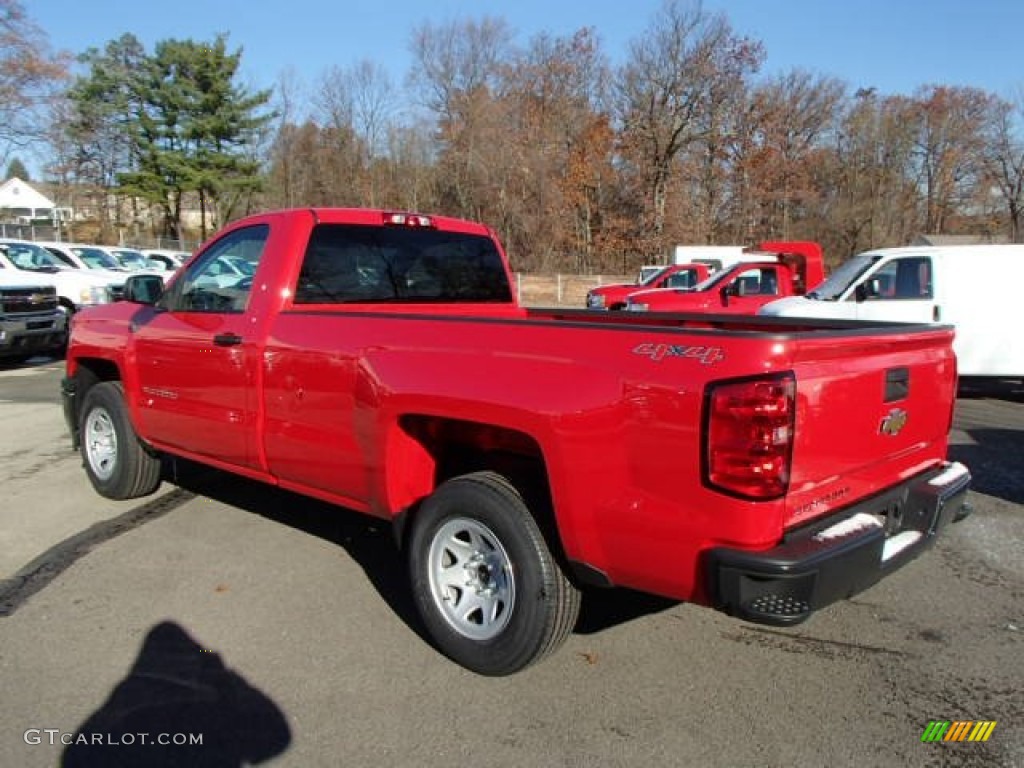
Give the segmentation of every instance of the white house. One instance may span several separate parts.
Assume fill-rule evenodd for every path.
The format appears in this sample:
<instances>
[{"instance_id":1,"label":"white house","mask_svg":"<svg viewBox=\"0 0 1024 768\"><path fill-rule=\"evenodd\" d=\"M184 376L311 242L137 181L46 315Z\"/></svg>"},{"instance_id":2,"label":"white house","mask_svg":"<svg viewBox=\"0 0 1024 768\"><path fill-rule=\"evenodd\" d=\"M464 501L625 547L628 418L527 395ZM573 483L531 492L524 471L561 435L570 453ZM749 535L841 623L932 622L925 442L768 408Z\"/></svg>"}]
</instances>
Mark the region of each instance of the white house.
<instances>
[{"instance_id":1,"label":"white house","mask_svg":"<svg viewBox=\"0 0 1024 768\"><path fill-rule=\"evenodd\" d=\"M67 219L69 212L65 209L58 208L54 202L20 178L14 177L0 184L0 219L25 223L41 220Z\"/></svg>"}]
</instances>

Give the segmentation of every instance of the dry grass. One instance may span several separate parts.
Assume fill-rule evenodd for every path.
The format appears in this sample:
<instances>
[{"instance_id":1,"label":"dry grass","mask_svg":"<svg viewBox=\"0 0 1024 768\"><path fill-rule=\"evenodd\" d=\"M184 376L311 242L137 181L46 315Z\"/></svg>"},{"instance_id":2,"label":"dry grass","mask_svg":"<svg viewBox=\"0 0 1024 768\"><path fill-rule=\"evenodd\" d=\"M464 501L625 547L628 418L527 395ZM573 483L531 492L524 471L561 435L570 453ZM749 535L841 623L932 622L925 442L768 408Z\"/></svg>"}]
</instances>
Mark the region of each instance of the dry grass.
<instances>
[{"instance_id":1,"label":"dry grass","mask_svg":"<svg viewBox=\"0 0 1024 768\"><path fill-rule=\"evenodd\" d=\"M517 282L520 304L537 307L550 306L577 308L585 308L586 293L592 288L613 283L631 283L636 276L594 275L590 276L572 275L540 275L516 273L514 276Z\"/></svg>"}]
</instances>

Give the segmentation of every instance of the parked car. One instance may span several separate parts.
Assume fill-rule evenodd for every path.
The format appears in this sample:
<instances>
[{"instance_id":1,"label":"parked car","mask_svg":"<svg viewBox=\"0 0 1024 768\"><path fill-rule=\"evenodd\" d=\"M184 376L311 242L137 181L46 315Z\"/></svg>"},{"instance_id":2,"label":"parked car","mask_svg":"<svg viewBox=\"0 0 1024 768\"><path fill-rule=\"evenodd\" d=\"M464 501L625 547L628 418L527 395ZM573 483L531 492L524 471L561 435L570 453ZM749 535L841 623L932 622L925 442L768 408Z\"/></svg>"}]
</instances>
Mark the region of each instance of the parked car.
<instances>
[{"instance_id":1,"label":"parked car","mask_svg":"<svg viewBox=\"0 0 1024 768\"><path fill-rule=\"evenodd\" d=\"M185 251L178 251L167 249L143 249L143 252L150 261L158 265L166 271L171 272L175 271L181 266L190 258L191 254Z\"/></svg>"},{"instance_id":2,"label":"parked car","mask_svg":"<svg viewBox=\"0 0 1024 768\"><path fill-rule=\"evenodd\" d=\"M51 276L58 293L60 306L69 316L84 307L116 301L122 295L126 273L76 268L68 265L49 250L34 242L11 239L0 239L0 263L7 267Z\"/></svg>"},{"instance_id":3,"label":"parked car","mask_svg":"<svg viewBox=\"0 0 1024 768\"><path fill-rule=\"evenodd\" d=\"M114 257L122 267L132 272L160 272L164 271L162 264L152 260L139 250L121 246L104 246L104 249Z\"/></svg>"},{"instance_id":4,"label":"parked car","mask_svg":"<svg viewBox=\"0 0 1024 768\"><path fill-rule=\"evenodd\" d=\"M692 263L663 266L640 283L626 284L611 284L591 289L586 296L586 307L593 309L620 310L626 308L626 298L635 291L662 288L674 288L683 289L692 288L706 279L711 274L708 265Z\"/></svg>"},{"instance_id":5,"label":"parked car","mask_svg":"<svg viewBox=\"0 0 1024 768\"><path fill-rule=\"evenodd\" d=\"M92 270L108 274L113 273L120 273L122 281L129 270L118 261L111 253L99 246L75 243L40 241L37 244L45 248L67 267L75 269Z\"/></svg>"}]
</instances>

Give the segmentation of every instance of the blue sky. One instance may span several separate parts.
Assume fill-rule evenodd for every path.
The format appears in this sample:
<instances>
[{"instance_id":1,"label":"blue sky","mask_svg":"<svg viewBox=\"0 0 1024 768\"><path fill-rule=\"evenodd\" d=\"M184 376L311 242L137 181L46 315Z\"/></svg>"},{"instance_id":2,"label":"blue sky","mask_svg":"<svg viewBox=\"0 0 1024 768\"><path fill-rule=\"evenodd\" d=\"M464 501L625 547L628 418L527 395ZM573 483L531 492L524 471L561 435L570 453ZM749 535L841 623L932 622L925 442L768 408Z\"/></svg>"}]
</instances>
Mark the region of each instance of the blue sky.
<instances>
[{"instance_id":1,"label":"blue sky","mask_svg":"<svg viewBox=\"0 0 1024 768\"><path fill-rule=\"evenodd\" d=\"M29 17L47 34L51 47L78 53L131 31L151 50L155 41L171 38L206 40L226 31L231 51L242 46L242 79L250 87L269 88L288 69L309 86L332 66L346 67L367 59L384 65L398 84L410 65L409 43L412 30L425 21L435 24L488 15L505 19L523 44L540 31L563 37L582 27L594 27L613 64L623 61L630 42L649 26L662 0L388 0L384 2L336 0L176 0L155 3L136 0L22 0ZM1024 1L1015 0L704 0L705 9L725 12L735 31L762 41L769 56L762 73L775 74L796 68L837 77L856 87L876 87L881 94L909 94L926 84L972 85L1011 99L1024 89L1024 56L1020 42L1024 33Z\"/></svg>"}]
</instances>

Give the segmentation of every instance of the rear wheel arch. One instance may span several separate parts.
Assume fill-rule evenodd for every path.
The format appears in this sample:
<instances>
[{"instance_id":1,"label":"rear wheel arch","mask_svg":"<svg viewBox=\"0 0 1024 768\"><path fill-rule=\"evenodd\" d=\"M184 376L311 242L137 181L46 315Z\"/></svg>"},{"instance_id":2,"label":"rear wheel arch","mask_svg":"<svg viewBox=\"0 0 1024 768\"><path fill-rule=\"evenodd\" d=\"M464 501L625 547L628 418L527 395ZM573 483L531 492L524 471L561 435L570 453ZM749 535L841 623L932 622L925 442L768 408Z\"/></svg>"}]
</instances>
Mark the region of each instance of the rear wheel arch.
<instances>
[{"instance_id":1,"label":"rear wheel arch","mask_svg":"<svg viewBox=\"0 0 1024 768\"><path fill-rule=\"evenodd\" d=\"M490 471L500 475L520 493L554 553L564 558L550 487L547 464L541 448L534 438L521 431L488 424L425 415L407 414L400 418L388 443L385 467L388 504L399 546L404 548L409 521L415 517L422 501L449 479L475 472Z\"/></svg>"}]
</instances>

